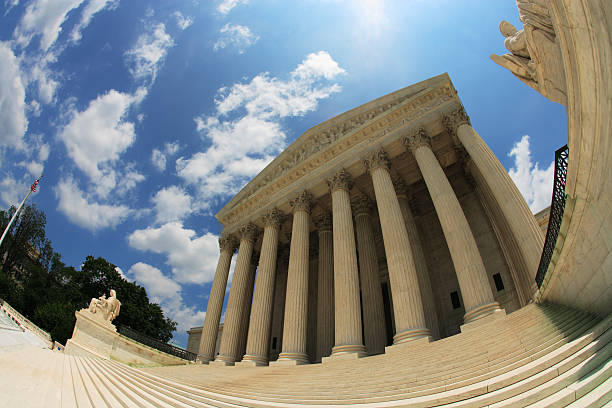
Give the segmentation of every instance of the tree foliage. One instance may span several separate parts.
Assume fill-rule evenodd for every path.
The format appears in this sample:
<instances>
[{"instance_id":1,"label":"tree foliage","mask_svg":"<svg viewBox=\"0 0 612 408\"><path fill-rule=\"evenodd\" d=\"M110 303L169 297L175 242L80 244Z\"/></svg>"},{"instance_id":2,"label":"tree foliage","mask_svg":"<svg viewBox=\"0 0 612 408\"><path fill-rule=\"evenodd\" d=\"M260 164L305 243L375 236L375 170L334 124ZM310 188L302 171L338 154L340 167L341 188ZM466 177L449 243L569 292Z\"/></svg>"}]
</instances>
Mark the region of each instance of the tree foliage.
<instances>
[{"instance_id":1,"label":"tree foliage","mask_svg":"<svg viewBox=\"0 0 612 408\"><path fill-rule=\"evenodd\" d=\"M50 333L53 339L64 344L67 339L71 337L75 321L74 311L87 307L91 298L109 294L110 289L115 289L122 304L120 314L112 323L126 325L137 331L165 342L172 338L172 333L176 328L176 322L164 316L162 309L156 304L150 302L145 289L134 282L129 282L120 275L115 265L100 257L87 256L80 270L64 264L59 254L53 251L50 243L45 236L46 219L44 214L33 205L24 207L17 220L11 228L0 249L1 258L0 281L0 296L40 327ZM15 211L13 207L9 212L0 211L0 225L4 229Z\"/></svg>"}]
</instances>

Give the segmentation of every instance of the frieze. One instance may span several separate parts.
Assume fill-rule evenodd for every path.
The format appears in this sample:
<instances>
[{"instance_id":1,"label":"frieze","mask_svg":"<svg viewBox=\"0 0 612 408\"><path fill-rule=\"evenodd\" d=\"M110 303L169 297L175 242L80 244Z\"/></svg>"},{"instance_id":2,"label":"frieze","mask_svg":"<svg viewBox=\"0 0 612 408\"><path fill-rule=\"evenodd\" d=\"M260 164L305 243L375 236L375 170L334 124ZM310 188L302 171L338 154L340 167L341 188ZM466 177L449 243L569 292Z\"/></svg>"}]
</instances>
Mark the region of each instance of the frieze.
<instances>
[{"instance_id":1,"label":"frieze","mask_svg":"<svg viewBox=\"0 0 612 408\"><path fill-rule=\"evenodd\" d=\"M306 149L306 145L314 145L311 156L303 155L310 159L299 165L288 165L289 161L284 162L258 182L249 187L242 195L249 198L233 205L232 209L224 216L219 218L220 222L227 226L234 224L268 203L266 198L271 196L355 145L369 138L378 138L409 123L440 105L456 98L456 92L449 83L414 98L392 112L354 133L349 137L339 140L341 135L322 132L311 137L302 149ZM377 112L372 118L378 116L386 110L380 107L368 112ZM322 138L329 137L329 144ZM330 133L336 127L329 129ZM402 103L398 102L394 106Z\"/></svg>"}]
</instances>

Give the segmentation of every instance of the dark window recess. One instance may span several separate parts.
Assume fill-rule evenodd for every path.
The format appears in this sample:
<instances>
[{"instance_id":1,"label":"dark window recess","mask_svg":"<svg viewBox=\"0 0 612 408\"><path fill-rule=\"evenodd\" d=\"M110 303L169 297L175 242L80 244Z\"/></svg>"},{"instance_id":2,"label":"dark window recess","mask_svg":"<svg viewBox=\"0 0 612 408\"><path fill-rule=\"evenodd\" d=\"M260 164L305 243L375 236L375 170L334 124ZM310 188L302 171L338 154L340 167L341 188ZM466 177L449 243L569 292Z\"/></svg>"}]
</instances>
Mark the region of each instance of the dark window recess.
<instances>
[{"instance_id":1,"label":"dark window recess","mask_svg":"<svg viewBox=\"0 0 612 408\"><path fill-rule=\"evenodd\" d=\"M504 286L502 278L499 272L493 275L494 282L497 290L497 291L501 291L504 290Z\"/></svg>"},{"instance_id":2,"label":"dark window recess","mask_svg":"<svg viewBox=\"0 0 612 408\"><path fill-rule=\"evenodd\" d=\"M277 344L277 337L273 337L272 342L272 349L275 350L276 350Z\"/></svg>"},{"instance_id":3,"label":"dark window recess","mask_svg":"<svg viewBox=\"0 0 612 408\"><path fill-rule=\"evenodd\" d=\"M457 309L461 307L461 302L460 304L459 296L457 291L454 291L450 293L451 300L453 309Z\"/></svg>"}]
</instances>

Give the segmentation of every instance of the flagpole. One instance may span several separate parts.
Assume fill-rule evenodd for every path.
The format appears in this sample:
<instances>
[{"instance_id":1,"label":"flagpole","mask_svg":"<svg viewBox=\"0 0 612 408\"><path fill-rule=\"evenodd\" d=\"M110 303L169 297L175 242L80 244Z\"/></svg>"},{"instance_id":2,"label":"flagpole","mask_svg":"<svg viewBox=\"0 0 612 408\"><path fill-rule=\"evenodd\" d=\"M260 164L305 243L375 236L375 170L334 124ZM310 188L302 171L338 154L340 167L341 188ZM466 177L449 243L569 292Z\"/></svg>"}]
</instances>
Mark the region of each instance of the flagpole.
<instances>
[{"instance_id":1,"label":"flagpole","mask_svg":"<svg viewBox=\"0 0 612 408\"><path fill-rule=\"evenodd\" d=\"M0 245L1 245L11 226L20 211L21 210L30 194L35 191L38 184L40 180L43 176L41 175L32 185L29 191L20 204L15 213L12 217L9 223L5 229L0 240Z\"/></svg>"}]
</instances>

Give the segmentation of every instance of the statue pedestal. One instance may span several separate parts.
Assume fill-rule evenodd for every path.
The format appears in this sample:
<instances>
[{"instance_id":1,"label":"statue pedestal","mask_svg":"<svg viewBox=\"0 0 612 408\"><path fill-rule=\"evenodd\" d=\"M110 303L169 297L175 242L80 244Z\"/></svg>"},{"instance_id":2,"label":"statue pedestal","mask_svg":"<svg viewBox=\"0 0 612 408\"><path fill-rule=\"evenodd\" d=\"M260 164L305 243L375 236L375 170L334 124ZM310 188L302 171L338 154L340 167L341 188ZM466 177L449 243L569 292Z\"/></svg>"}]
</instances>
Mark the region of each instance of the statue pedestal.
<instances>
[{"instance_id":1,"label":"statue pedestal","mask_svg":"<svg viewBox=\"0 0 612 408\"><path fill-rule=\"evenodd\" d=\"M116 338L119 336L114 325L110 322L104 319L101 313L92 313L87 309L82 309L79 311L75 312L76 322L72 337L66 342L65 352L69 354L84 355L93 355L107 359L111 356Z\"/></svg>"}]
</instances>

